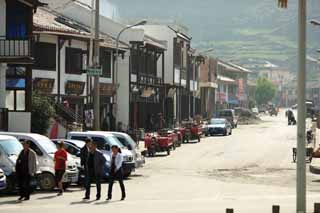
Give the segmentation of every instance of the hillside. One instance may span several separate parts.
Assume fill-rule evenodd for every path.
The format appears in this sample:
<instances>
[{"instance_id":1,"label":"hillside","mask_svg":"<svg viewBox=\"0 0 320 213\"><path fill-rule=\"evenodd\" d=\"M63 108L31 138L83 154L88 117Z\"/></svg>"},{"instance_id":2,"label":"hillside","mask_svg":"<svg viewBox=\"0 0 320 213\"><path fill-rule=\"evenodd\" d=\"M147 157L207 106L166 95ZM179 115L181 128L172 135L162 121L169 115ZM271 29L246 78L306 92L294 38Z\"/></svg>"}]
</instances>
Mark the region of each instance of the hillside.
<instances>
[{"instance_id":1,"label":"hillside","mask_svg":"<svg viewBox=\"0 0 320 213\"><path fill-rule=\"evenodd\" d=\"M276 0L233 0L229 1L221 0L202 0L198 1L190 0L163 0L159 1L151 0L108 0L117 7L120 17L124 20L130 21L144 18L154 20L178 21L189 27L193 40L194 46L205 49L212 47L216 50L215 55L228 60L245 60L249 58L255 58L268 60L288 67L287 60L296 54L297 26L297 1L290 1L290 9L284 10L277 8ZM320 29L309 26L308 33L308 40L309 54L316 55L315 50L319 47L316 37L320 35ZM316 0L308 0L309 8L309 18L319 16L320 14L320 1Z\"/></svg>"}]
</instances>

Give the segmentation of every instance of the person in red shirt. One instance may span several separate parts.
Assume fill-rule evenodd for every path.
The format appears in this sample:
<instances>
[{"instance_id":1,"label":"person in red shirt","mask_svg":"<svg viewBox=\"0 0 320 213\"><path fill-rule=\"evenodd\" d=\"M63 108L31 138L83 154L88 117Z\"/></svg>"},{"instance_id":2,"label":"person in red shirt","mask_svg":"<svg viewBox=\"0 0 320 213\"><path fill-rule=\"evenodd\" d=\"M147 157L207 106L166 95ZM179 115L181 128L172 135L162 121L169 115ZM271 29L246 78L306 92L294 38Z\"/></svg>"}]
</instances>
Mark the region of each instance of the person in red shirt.
<instances>
[{"instance_id":1,"label":"person in red shirt","mask_svg":"<svg viewBox=\"0 0 320 213\"><path fill-rule=\"evenodd\" d=\"M59 189L58 197L59 195L60 197L63 193L63 182L62 182L64 174L66 169L67 153L64 148L64 143L63 141L57 145L58 150L56 151L54 156L55 166L55 173L57 185Z\"/></svg>"}]
</instances>

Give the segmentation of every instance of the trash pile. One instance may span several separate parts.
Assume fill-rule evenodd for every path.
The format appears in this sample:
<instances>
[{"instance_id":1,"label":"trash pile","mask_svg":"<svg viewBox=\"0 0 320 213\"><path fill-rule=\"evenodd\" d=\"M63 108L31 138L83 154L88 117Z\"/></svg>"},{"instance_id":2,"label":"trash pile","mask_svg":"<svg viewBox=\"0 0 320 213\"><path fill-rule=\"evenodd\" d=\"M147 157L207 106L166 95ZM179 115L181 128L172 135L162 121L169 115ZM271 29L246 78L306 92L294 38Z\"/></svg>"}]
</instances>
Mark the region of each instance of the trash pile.
<instances>
[{"instance_id":1,"label":"trash pile","mask_svg":"<svg viewBox=\"0 0 320 213\"><path fill-rule=\"evenodd\" d=\"M249 109L241 108L237 110L238 120L238 124L241 125L248 125L259 124L261 121L261 119L251 111Z\"/></svg>"}]
</instances>

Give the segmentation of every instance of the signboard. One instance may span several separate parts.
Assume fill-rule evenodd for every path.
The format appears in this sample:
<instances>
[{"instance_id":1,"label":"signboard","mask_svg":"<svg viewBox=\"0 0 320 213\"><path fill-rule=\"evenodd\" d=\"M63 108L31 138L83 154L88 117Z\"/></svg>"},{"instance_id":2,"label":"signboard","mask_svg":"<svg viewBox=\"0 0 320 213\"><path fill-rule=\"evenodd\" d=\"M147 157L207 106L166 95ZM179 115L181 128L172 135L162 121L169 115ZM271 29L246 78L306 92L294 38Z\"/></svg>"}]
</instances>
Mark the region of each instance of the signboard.
<instances>
[{"instance_id":1,"label":"signboard","mask_svg":"<svg viewBox=\"0 0 320 213\"><path fill-rule=\"evenodd\" d=\"M85 86L85 82L71 81L67 81L66 85L65 86L65 93L67 94L78 95L82 95L84 91Z\"/></svg>"},{"instance_id":2,"label":"signboard","mask_svg":"<svg viewBox=\"0 0 320 213\"><path fill-rule=\"evenodd\" d=\"M108 83L100 83L100 95L107 96L111 97L112 96L116 93L116 85Z\"/></svg>"},{"instance_id":3,"label":"signboard","mask_svg":"<svg viewBox=\"0 0 320 213\"><path fill-rule=\"evenodd\" d=\"M53 90L54 86L55 79L41 78L35 78L33 82L33 90L38 91L36 92L47 94L51 94Z\"/></svg>"},{"instance_id":4,"label":"signboard","mask_svg":"<svg viewBox=\"0 0 320 213\"><path fill-rule=\"evenodd\" d=\"M87 70L87 75L90 76L101 76L102 74L102 67L88 67Z\"/></svg>"}]
</instances>

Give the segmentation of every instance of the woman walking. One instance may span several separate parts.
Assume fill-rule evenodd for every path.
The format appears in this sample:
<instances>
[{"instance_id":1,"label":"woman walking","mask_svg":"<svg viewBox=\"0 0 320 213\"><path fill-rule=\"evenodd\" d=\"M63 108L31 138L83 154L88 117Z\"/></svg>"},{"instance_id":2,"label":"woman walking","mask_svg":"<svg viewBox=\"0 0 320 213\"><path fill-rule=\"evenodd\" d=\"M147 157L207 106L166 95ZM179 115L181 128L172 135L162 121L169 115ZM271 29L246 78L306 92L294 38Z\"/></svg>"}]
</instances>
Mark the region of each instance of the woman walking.
<instances>
[{"instance_id":1,"label":"woman walking","mask_svg":"<svg viewBox=\"0 0 320 213\"><path fill-rule=\"evenodd\" d=\"M123 157L121 153L121 149L118 146L114 145L112 147L112 158L110 168L110 175L108 192L108 196L107 200L111 200L112 198L112 191L113 185L115 180L118 180L120 185L122 196L121 200L124 200L126 196L125 187L123 181L123 171L122 167L123 161Z\"/></svg>"}]
</instances>

